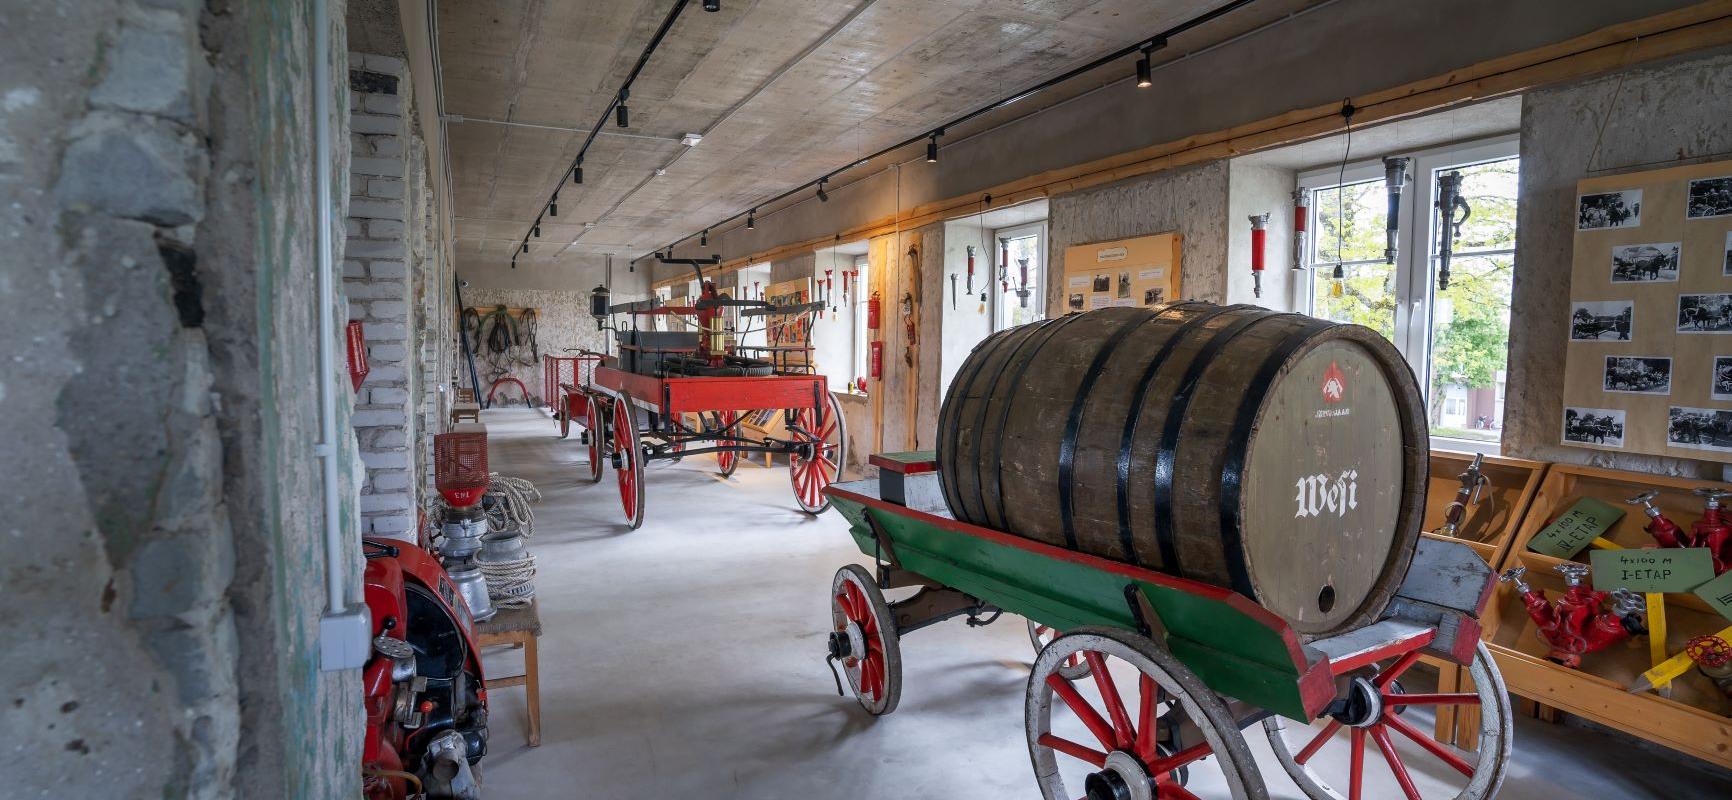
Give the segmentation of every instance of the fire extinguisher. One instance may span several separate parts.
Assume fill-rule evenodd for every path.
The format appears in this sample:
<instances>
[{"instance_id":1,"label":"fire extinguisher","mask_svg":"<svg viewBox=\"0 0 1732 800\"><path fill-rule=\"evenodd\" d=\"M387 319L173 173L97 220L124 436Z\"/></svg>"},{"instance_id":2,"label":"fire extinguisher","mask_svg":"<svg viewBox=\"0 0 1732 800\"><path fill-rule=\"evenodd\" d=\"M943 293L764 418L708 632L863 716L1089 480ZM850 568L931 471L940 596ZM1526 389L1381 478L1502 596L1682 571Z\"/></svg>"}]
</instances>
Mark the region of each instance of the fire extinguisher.
<instances>
[{"instance_id":1,"label":"fire extinguisher","mask_svg":"<svg viewBox=\"0 0 1732 800\"><path fill-rule=\"evenodd\" d=\"M869 343L869 374L872 379L877 380L882 379L883 350L883 341L876 340Z\"/></svg>"},{"instance_id":2,"label":"fire extinguisher","mask_svg":"<svg viewBox=\"0 0 1732 800\"><path fill-rule=\"evenodd\" d=\"M878 292L875 291L867 303L867 327L871 330L880 330L881 299ZM874 372L875 378L877 371L875 367Z\"/></svg>"}]
</instances>

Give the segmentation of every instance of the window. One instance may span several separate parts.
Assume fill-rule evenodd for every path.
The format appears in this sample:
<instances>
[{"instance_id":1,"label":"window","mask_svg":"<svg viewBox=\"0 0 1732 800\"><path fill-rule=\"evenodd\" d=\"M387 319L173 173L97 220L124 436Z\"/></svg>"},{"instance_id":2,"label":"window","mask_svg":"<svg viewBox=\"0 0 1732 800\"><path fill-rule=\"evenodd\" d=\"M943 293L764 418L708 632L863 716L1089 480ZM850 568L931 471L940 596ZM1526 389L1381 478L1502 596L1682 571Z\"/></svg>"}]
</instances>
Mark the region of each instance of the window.
<instances>
[{"instance_id":1,"label":"window","mask_svg":"<svg viewBox=\"0 0 1732 800\"><path fill-rule=\"evenodd\" d=\"M769 282L770 264L766 262L742 268L735 274L735 287L728 291L734 299L757 300ZM761 348L767 346L767 334L764 326L765 316L740 316L736 310L731 314L738 346L745 348ZM742 354L751 357L762 357L766 354L761 350L748 349Z\"/></svg>"},{"instance_id":2,"label":"window","mask_svg":"<svg viewBox=\"0 0 1732 800\"><path fill-rule=\"evenodd\" d=\"M1494 451L1502 430L1516 224L1518 159L1515 136L1407 154L1413 157L1403 193L1396 264L1384 263L1387 197L1380 160L1319 169L1300 175L1300 186L1312 189L1311 313L1319 317L1369 326L1391 340L1414 368L1426 395L1431 432L1438 447ZM1433 208L1439 176L1460 171L1462 196L1473 210L1454 241L1449 288L1438 291L1440 223ZM1345 277L1339 281L1332 276L1338 263Z\"/></svg>"},{"instance_id":3,"label":"window","mask_svg":"<svg viewBox=\"0 0 1732 800\"><path fill-rule=\"evenodd\" d=\"M865 373L867 338L865 328L866 304L860 296L870 284L867 273L866 241L816 251L813 284L813 299L826 301L822 314L813 318L811 331L812 357L818 371L826 376L833 391L857 391L857 378ZM844 285L848 272L859 269L861 275Z\"/></svg>"},{"instance_id":4,"label":"window","mask_svg":"<svg viewBox=\"0 0 1732 800\"><path fill-rule=\"evenodd\" d=\"M859 288L869 286L868 269L868 256L859 254L855 257L853 269L859 273L852 281L848 291L853 313L853 331L852 342L853 362L851 390L863 393L870 382L859 380L870 376L868 360L871 332L867 326L868 321L867 298L859 296L865 292Z\"/></svg>"},{"instance_id":5,"label":"window","mask_svg":"<svg viewBox=\"0 0 1732 800\"><path fill-rule=\"evenodd\" d=\"M993 253L994 259L1007 248L1008 256L1006 273L999 280L1008 280L1009 289L990 294L995 298L994 331L1044 319L1045 295L1042 279L1044 275L1045 223L1033 223L1016 227L994 231L994 240L1000 243L1000 253Z\"/></svg>"}]
</instances>

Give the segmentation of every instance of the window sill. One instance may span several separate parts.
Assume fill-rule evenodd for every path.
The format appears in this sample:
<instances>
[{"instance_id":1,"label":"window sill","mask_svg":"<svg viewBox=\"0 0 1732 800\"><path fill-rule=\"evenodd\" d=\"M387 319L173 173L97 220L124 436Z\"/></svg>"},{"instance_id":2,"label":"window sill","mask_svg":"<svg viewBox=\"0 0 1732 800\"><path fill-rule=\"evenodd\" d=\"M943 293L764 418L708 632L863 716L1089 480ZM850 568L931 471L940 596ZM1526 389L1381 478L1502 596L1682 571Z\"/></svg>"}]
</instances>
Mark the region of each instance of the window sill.
<instances>
[{"instance_id":1,"label":"window sill","mask_svg":"<svg viewBox=\"0 0 1732 800\"><path fill-rule=\"evenodd\" d=\"M1473 453L1495 456L1501 455L1501 442L1486 441L1438 436L1430 436L1430 445L1432 449L1452 452Z\"/></svg>"}]
</instances>

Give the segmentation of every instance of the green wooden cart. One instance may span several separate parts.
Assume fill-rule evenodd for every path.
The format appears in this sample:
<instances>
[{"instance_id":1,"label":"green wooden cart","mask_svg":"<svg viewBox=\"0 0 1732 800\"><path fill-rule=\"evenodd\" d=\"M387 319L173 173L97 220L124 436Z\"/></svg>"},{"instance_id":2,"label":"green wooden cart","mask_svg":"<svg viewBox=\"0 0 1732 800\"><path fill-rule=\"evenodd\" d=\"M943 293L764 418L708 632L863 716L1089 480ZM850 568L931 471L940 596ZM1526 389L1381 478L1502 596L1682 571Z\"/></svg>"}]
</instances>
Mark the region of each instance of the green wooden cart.
<instances>
[{"instance_id":1,"label":"green wooden cart","mask_svg":"<svg viewBox=\"0 0 1732 800\"><path fill-rule=\"evenodd\" d=\"M1404 584L1382 620L1344 635L1304 642L1283 620L1238 593L957 521L947 511L938 486L936 457L931 451L873 455L880 478L831 485L825 490L876 567L844 566L833 579L830 657L840 663L857 700L873 716L893 712L901 695L900 636L961 615L972 625L986 624L1006 612L1025 617L1038 651L1025 695L1026 737L1039 789L1047 800L1072 800L1079 785L1089 800L1160 800L1206 796L1246 799L1269 796L1242 732L1259 723L1276 758L1307 796L1320 800L1400 797L1475 800L1496 795L1510 747L1509 703L1500 675L1479 639L1478 617L1495 585L1493 570L1463 544L1423 539ZM1409 713L1444 705L1474 706L1481 724L1477 751L1463 751L1431 739L1429 723L1404 720ZM1424 654L1467 666L1472 686L1408 693L1399 679ZM1334 771L1313 757L1328 746L1348 747L1348 766ZM1367 739L1375 746L1388 770L1366 770ZM917 589L897 602L886 602L884 591Z\"/></svg>"}]
</instances>

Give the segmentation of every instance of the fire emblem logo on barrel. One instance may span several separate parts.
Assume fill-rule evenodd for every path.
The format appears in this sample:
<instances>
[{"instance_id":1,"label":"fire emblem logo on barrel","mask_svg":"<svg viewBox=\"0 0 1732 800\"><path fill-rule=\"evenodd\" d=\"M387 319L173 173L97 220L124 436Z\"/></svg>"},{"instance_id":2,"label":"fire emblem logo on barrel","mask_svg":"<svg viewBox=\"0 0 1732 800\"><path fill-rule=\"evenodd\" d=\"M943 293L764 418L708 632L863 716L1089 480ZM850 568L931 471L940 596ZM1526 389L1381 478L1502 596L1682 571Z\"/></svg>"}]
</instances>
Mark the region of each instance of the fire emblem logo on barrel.
<instances>
[{"instance_id":1,"label":"fire emblem logo on barrel","mask_svg":"<svg viewBox=\"0 0 1732 800\"><path fill-rule=\"evenodd\" d=\"M1341 402L1345 395L1347 384L1345 375L1336 362L1332 361L1324 374L1321 389L1324 398L1328 403L1332 404Z\"/></svg>"}]
</instances>

